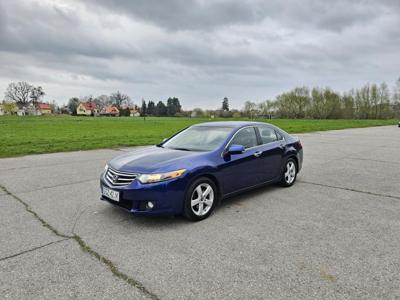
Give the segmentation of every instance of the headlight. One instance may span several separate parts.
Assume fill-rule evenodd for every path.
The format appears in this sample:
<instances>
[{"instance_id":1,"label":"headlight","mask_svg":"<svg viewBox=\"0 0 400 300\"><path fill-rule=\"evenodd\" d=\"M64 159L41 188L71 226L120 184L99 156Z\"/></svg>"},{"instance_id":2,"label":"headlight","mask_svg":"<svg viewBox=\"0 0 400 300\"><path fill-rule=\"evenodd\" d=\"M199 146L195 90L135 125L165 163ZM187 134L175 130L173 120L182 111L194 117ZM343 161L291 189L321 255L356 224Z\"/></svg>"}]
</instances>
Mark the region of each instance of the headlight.
<instances>
[{"instance_id":1,"label":"headlight","mask_svg":"<svg viewBox=\"0 0 400 300\"><path fill-rule=\"evenodd\" d=\"M178 170L170 172L165 173L153 174L142 174L138 176L138 180L142 183L151 183L158 182L175 178L182 176L186 170L184 169L180 169L182 170Z\"/></svg>"}]
</instances>

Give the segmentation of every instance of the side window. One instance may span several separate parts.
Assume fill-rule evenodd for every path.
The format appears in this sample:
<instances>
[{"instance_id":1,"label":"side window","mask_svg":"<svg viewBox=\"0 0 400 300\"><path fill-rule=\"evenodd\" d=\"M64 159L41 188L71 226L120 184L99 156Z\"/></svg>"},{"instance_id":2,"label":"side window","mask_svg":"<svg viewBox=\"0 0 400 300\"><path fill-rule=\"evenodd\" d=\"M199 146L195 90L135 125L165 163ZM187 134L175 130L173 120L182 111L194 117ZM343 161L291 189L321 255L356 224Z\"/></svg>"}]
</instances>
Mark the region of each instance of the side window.
<instances>
[{"instance_id":1,"label":"side window","mask_svg":"<svg viewBox=\"0 0 400 300\"><path fill-rule=\"evenodd\" d=\"M239 130L233 139L230 144L235 144L242 145L247 149L258 145L257 139L254 127L247 127L249 128L244 128Z\"/></svg>"},{"instance_id":2,"label":"side window","mask_svg":"<svg viewBox=\"0 0 400 300\"><path fill-rule=\"evenodd\" d=\"M283 140L284 139L282 135L277 131L275 131L275 132L277 136L278 140Z\"/></svg>"},{"instance_id":3,"label":"side window","mask_svg":"<svg viewBox=\"0 0 400 300\"><path fill-rule=\"evenodd\" d=\"M267 126L258 126L259 131L262 143L263 144L265 144L273 142L278 140L275 130Z\"/></svg>"}]
</instances>

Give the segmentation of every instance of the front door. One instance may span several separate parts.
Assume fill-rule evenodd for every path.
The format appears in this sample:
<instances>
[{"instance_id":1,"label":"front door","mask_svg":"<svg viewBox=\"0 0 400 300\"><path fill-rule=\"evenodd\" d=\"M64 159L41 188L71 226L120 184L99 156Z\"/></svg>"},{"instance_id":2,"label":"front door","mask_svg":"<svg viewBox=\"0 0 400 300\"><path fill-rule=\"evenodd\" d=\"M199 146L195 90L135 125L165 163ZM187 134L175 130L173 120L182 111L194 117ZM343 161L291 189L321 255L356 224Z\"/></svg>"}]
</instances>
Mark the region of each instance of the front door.
<instances>
[{"instance_id":1,"label":"front door","mask_svg":"<svg viewBox=\"0 0 400 300\"><path fill-rule=\"evenodd\" d=\"M242 190L255 185L261 182L263 174L262 173L262 166L260 163L260 158L258 154L260 150L256 133L255 128L251 126L239 129L227 147L234 144L245 146L245 151L240 154L236 154L228 155L222 158L223 160L220 168L222 183L223 193L227 194Z\"/></svg>"}]
</instances>

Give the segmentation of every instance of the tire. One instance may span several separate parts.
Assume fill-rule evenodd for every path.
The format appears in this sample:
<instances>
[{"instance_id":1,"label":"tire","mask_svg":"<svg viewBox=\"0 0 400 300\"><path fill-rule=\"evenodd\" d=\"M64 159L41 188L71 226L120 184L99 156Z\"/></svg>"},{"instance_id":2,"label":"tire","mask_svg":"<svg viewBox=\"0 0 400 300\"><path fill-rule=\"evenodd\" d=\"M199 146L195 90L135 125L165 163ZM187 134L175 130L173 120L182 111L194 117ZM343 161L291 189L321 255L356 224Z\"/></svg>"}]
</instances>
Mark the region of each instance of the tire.
<instances>
[{"instance_id":1,"label":"tire","mask_svg":"<svg viewBox=\"0 0 400 300\"><path fill-rule=\"evenodd\" d=\"M218 194L216 186L213 181L206 177L201 177L193 182L189 187L186 194L184 201L184 217L191 221L198 221L203 220L210 216L218 202Z\"/></svg>"},{"instance_id":2,"label":"tire","mask_svg":"<svg viewBox=\"0 0 400 300\"><path fill-rule=\"evenodd\" d=\"M298 169L297 168L297 163L293 158L289 158L285 163L284 168L282 172L280 183L281 186L286 187L292 186L295 182L297 178Z\"/></svg>"}]
</instances>

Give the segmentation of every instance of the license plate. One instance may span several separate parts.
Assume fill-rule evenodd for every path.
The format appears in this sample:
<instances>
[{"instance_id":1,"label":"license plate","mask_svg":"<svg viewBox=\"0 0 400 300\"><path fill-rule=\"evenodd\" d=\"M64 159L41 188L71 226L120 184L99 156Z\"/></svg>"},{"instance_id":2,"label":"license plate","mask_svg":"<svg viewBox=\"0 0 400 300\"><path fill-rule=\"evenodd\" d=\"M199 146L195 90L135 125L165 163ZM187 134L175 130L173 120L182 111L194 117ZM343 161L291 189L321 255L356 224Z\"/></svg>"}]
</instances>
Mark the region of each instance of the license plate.
<instances>
[{"instance_id":1,"label":"license plate","mask_svg":"<svg viewBox=\"0 0 400 300\"><path fill-rule=\"evenodd\" d=\"M102 188L102 194L106 197L117 202L119 202L119 199L120 193L117 191L112 190L104 186Z\"/></svg>"}]
</instances>

